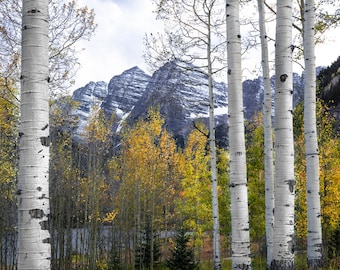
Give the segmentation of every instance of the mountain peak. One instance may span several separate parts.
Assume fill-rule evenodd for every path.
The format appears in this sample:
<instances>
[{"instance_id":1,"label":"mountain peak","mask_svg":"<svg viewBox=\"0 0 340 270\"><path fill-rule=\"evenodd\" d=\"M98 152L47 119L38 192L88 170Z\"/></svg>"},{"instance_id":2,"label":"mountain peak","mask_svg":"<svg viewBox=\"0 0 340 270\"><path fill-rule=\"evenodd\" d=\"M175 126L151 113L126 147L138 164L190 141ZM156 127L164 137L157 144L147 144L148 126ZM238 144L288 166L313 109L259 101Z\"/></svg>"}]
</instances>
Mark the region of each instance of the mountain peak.
<instances>
[{"instance_id":1,"label":"mountain peak","mask_svg":"<svg viewBox=\"0 0 340 270\"><path fill-rule=\"evenodd\" d=\"M201 119L206 123L209 115L209 96L208 77L206 73L190 63L173 60L163 65L150 76L137 66L131 68L113 77L108 84L104 82L91 82L74 92L72 99L78 101L79 105L75 112L81 120L79 131L84 127L93 106L99 106L108 114L116 113L117 122L112 129L119 130L120 123L128 117L130 124L139 119L145 117L150 106L159 107L167 127L177 138L181 137L184 139L191 129L194 121ZM262 77L243 82L243 94L245 118L251 120L256 112L261 110L262 106L263 94ZM226 134L228 106L228 91L225 83L213 81L216 130L220 129L221 133ZM303 86L303 77L294 73L294 105L300 100ZM272 78L272 89L274 89L274 78Z\"/></svg>"}]
</instances>

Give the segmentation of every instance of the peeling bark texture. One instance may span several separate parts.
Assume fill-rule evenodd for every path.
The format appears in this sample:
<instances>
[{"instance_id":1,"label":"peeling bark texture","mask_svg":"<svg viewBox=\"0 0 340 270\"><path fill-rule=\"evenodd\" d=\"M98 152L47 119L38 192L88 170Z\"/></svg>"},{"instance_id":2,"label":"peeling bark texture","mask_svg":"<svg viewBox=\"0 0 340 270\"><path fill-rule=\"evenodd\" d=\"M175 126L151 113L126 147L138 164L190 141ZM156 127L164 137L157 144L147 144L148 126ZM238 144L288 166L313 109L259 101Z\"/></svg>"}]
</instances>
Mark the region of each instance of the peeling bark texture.
<instances>
[{"instance_id":1,"label":"peeling bark texture","mask_svg":"<svg viewBox=\"0 0 340 270\"><path fill-rule=\"evenodd\" d=\"M240 1L236 0L227 0L226 4L227 24L227 44L228 66L229 112L229 126L230 174L229 172L230 184L231 212L232 228L232 269L251 269L250 248L249 223L248 208L248 193L247 182L246 159L245 145L244 122L242 90L241 61L241 42L240 37L239 8Z\"/></svg>"},{"instance_id":2,"label":"peeling bark texture","mask_svg":"<svg viewBox=\"0 0 340 270\"><path fill-rule=\"evenodd\" d=\"M305 69L304 107L304 120L306 159L307 193L307 228L308 232L307 245L307 261L309 269L318 269L323 263L322 248L322 233L321 218L320 195L319 153L318 150L317 131L316 118L316 93L315 48L314 31L315 17L315 0L305 0L304 5L304 34L303 39L304 47Z\"/></svg>"},{"instance_id":3,"label":"peeling bark texture","mask_svg":"<svg viewBox=\"0 0 340 270\"><path fill-rule=\"evenodd\" d=\"M276 36L275 59L276 84L275 95L275 148L275 202L274 225L273 250L273 256L271 264L271 269L278 269L285 270L294 268L294 212L295 194L294 159L293 123L292 114L293 100L292 91L293 87L292 74L292 52L291 48L292 42L292 0L277 0L277 13Z\"/></svg>"},{"instance_id":4,"label":"peeling bark texture","mask_svg":"<svg viewBox=\"0 0 340 270\"><path fill-rule=\"evenodd\" d=\"M49 164L49 91L47 79L49 74L48 61L48 0L23 0L22 13L22 38L21 89L19 147L20 156L19 160L18 189L18 258L17 269L50 269L50 235L48 230L49 206L49 186L48 182Z\"/></svg>"}]
</instances>

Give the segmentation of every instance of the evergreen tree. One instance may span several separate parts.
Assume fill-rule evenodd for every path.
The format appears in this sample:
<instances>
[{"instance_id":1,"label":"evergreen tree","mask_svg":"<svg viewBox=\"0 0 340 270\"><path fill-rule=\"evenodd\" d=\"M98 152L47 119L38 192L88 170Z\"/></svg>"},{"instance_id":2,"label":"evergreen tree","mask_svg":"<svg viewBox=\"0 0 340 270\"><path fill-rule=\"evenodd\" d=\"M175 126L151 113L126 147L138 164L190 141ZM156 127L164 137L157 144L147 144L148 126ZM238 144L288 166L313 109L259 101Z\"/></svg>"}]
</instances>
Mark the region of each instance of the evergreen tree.
<instances>
[{"instance_id":1,"label":"evergreen tree","mask_svg":"<svg viewBox=\"0 0 340 270\"><path fill-rule=\"evenodd\" d=\"M181 229L177 235L175 239L175 246L171 251L171 256L169 260L168 259L166 264L169 269L174 270L185 270L198 269L198 264L195 260L194 249L190 247L188 247L188 243L190 239L190 236L186 234L185 230Z\"/></svg>"},{"instance_id":2,"label":"evergreen tree","mask_svg":"<svg viewBox=\"0 0 340 270\"><path fill-rule=\"evenodd\" d=\"M142 238L135 252L135 269L144 269L145 266L148 269L152 269L154 263L158 261L161 255L159 241L157 241L155 233L153 233L151 229L150 222L146 222L146 227L144 232L142 232Z\"/></svg>"}]
</instances>

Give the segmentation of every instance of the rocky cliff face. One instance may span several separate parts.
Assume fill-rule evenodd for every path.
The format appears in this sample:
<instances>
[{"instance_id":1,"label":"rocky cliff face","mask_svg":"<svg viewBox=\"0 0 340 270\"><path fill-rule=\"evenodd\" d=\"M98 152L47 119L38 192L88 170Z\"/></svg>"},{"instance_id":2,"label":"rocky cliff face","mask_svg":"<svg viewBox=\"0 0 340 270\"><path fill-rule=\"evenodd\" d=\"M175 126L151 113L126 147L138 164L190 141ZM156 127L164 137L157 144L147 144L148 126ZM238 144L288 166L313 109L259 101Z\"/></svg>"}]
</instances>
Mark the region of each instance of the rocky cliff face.
<instances>
[{"instance_id":1,"label":"rocky cliff face","mask_svg":"<svg viewBox=\"0 0 340 270\"><path fill-rule=\"evenodd\" d=\"M78 89L73 93L72 97L72 101L76 102L77 106L76 110L73 111L73 114L79 118L79 123L78 127L75 131L75 137L80 138L82 137L82 134L85 130L86 123L90 116L94 108L99 108L102 102L106 97L108 93L107 83L102 81L99 82L90 82L83 87Z\"/></svg>"},{"instance_id":2,"label":"rocky cliff face","mask_svg":"<svg viewBox=\"0 0 340 270\"><path fill-rule=\"evenodd\" d=\"M150 81L151 77L143 71L137 67L135 67L128 70L124 71L121 75L113 77L110 81L108 85L108 92L107 96L103 100L101 106L107 113L111 113L115 111L118 116L120 116L130 112L143 95Z\"/></svg>"},{"instance_id":3,"label":"rocky cliff face","mask_svg":"<svg viewBox=\"0 0 340 270\"><path fill-rule=\"evenodd\" d=\"M263 100L264 96L263 79L261 76L252 80L247 80L243 82L243 93L244 113L246 120L252 120L256 112L262 111ZM296 73L293 73L293 105L294 107L303 100L304 77ZM273 76L270 81L272 92L273 115L274 117L274 107L275 101L274 103L275 80L275 76Z\"/></svg>"},{"instance_id":4,"label":"rocky cliff face","mask_svg":"<svg viewBox=\"0 0 340 270\"><path fill-rule=\"evenodd\" d=\"M178 62L171 62L166 64L154 73L143 95L138 101L132 111L130 117L130 123L146 115L147 111L150 106L159 106L161 114L165 117L165 122L169 130L173 132L178 137L185 137L193 126L193 120L208 118L209 106L209 99L208 76L204 74L194 66L189 64L185 64ZM214 82L213 89L214 87L215 115L225 114L224 123L226 123L227 105L227 89L225 84ZM219 125L223 124L220 120Z\"/></svg>"},{"instance_id":5,"label":"rocky cliff face","mask_svg":"<svg viewBox=\"0 0 340 270\"><path fill-rule=\"evenodd\" d=\"M79 117L80 123L75 135L80 137L93 108L100 108L109 114L116 113L118 122L112 127L115 131L119 130L121 122L128 118L129 123L132 123L141 117L145 117L150 106L159 106L161 113L165 119L168 130L172 132L176 138L184 138L193 126L193 122L199 120L207 121L208 117L209 101L208 76L203 72L193 65L180 62L169 62L155 72L151 77L137 67L125 71L120 75L113 77L108 84L104 82L92 82L74 92L72 99L78 102L78 107L73 113ZM262 77L243 82L243 93L245 118L251 120L256 112L262 110L263 90ZM217 132L221 137L227 134L228 93L226 83L214 82L214 95L215 117ZM301 100L303 93L303 77L294 73L294 104ZM273 76L271 83L273 90L275 78Z\"/></svg>"}]
</instances>

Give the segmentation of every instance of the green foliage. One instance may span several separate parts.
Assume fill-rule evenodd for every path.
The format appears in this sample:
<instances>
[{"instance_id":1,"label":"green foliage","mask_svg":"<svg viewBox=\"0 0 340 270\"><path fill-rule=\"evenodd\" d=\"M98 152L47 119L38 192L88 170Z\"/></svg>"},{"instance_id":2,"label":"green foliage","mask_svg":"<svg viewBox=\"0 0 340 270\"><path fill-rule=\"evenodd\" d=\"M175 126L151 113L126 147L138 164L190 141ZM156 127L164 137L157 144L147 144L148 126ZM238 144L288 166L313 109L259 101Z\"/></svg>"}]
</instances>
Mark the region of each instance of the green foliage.
<instances>
[{"instance_id":1,"label":"green foliage","mask_svg":"<svg viewBox=\"0 0 340 270\"><path fill-rule=\"evenodd\" d=\"M218 181L218 196L219 200L220 230L222 235L226 236L230 235L231 229L231 223L230 204L229 185L228 160L229 156L227 151L222 149L217 149L217 159ZM225 245L227 243L221 243Z\"/></svg>"},{"instance_id":2,"label":"green foliage","mask_svg":"<svg viewBox=\"0 0 340 270\"><path fill-rule=\"evenodd\" d=\"M265 238L265 188L264 165L264 133L262 121L262 114L257 114L254 121L249 124L247 128L247 161L248 183L249 189L248 191L249 195L250 233L252 240L259 240Z\"/></svg>"},{"instance_id":3,"label":"green foliage","mask_svg":"<svg viewBox=\"0 0 340 270\"><path fill-rule=\"evenodd\" d=\"M159 259L161 254L160 252L160 248L159 241L154 232L152 231L149 223L148 222L145 229L142 233L142 237L135 251L135 268L138 269L143 269L144 267L149 268L154 265L156 264L156 263Z\"/></svg>"},{"instance_id":4,"label":"green foliage","mask_svg":"<svg viewBox=\"0 0 340 270\"><path fill-rule=\"evenodd\" d=\"M199 263L195 262L195 257L193 248L189 246L190 242L190 238L189 234L186 234L186 231L182 228L178 233L176 236L175 241L175 245L171 251L171 256L167 261L166 266L171 270L191 270L198 269L198 264Z\"/></svg>"}]
</instances>

